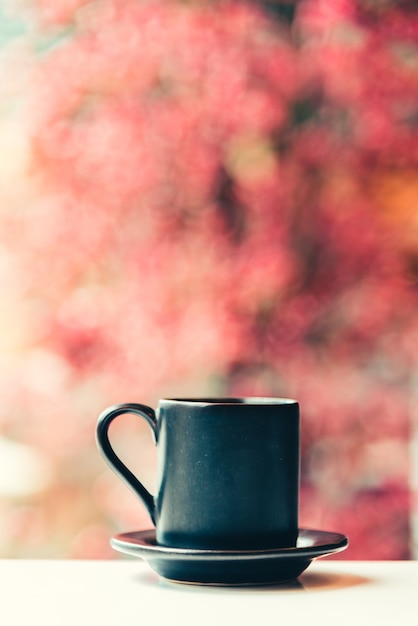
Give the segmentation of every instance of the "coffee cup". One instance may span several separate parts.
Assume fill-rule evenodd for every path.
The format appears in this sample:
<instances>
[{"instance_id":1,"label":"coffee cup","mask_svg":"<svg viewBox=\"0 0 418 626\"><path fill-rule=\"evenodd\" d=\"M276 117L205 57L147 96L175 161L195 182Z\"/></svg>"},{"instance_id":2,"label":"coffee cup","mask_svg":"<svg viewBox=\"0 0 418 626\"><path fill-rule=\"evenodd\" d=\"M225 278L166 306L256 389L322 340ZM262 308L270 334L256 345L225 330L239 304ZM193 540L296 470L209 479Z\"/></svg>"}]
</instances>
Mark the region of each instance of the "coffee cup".
<instances>
[{"instance_id":1,"label":"coffee cup","mask_svg":"<svg viewBox=\"0 0 418 626\"><path fill-rule=\"evenodd\" d=\"M134 492L145 506L156 528L156 540L159 545L175 548L206 550L250 550L295 547L298 534L300 439L299 404L290 398L193 398L160 400L157 410L142 404L132 403L115 405L104 410L99 417L96 434L99 450L112 469ZM152 430L157 448L157 492L153 496L116 454L109 440L109 427L113 420L125 413L135 414L146 421Z\"/></svg>"}]
</instances>

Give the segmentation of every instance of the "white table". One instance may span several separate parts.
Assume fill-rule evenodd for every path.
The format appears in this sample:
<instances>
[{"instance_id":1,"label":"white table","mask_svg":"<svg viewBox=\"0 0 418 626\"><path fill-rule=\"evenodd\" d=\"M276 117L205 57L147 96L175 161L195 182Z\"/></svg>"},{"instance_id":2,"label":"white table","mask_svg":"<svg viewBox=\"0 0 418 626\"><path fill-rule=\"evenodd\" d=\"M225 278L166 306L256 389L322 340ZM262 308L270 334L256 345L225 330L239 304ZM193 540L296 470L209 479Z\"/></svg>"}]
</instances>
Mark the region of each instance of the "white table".
<instances>
[{"instance_id":1,"label":"white table","mask_svg":"<svg viewBox=\"0 0 418 626\"><path fill-rule=\"evenodd\" d=\"M107 561L0 560L0 623L5 626L137 626L149 624L153 626L243 626L316 624L338 626L418 626L418 562L368 562L321 560L315 561L301 577L298 584L258 588L233 588L205 587L172 583L160 580L141 559Z\"/></svg>"}]
</instances>

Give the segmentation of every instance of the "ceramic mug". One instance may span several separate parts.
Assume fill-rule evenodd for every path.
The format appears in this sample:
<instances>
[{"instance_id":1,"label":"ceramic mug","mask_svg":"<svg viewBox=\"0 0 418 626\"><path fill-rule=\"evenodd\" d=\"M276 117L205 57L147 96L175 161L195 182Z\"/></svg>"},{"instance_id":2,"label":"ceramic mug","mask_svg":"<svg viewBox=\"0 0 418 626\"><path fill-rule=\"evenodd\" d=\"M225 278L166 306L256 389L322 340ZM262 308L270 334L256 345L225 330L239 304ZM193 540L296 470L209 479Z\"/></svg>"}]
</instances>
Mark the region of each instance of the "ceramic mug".
<instances>
[{"instance_id":1,"label":"ceramic mug","mask_svg":"<svg viewBox=\"0 0 418 626\"><path fill-rule=\"evenodd\" d=\"M299 405L295 400L280 398L223 398L191 399L161 399L156 411L145 405L135 403L118 405L108 408L100 415L97 426L97 441L99 449L109 465L136 494L146 507L156 528L156 540L158 544L176 548L230 550L278 548L295 546L298 532L300 442ZM156 496L152 495L118 457L111 446L108 434L109 426L114 419L125 413L133 413L146 421L153 432L157 446L158 474Z\"/></svg>"}]
</instances>

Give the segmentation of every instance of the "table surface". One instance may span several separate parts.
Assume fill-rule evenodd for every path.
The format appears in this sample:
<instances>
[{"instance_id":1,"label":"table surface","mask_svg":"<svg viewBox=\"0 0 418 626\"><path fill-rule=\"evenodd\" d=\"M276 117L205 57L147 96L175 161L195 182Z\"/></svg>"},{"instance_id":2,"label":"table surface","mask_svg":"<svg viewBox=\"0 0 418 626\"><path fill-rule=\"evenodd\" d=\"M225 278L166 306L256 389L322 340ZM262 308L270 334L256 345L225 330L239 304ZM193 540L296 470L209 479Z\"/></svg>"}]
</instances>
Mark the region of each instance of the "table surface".
<instances>
[{"instance_id":1,"label":"table surface","mask_svg":"<svg viewBox=\"0 0 418 626\"><path fill-rule=\"evenodd\" d=\"M261 621L267 624L312 624L349 626L375 625L418 626L418 561L389 562L341 561L329 559L316 559L296 583L268 587L234 588L187 585L160 580L144 561L134 559L109 561L43 560L0 560L0 582L1 588L0 623L10 626L18 625L67 626L140 626L147 624L189 626L203 625L260 626Z\"/></svg>"}]
</instances>

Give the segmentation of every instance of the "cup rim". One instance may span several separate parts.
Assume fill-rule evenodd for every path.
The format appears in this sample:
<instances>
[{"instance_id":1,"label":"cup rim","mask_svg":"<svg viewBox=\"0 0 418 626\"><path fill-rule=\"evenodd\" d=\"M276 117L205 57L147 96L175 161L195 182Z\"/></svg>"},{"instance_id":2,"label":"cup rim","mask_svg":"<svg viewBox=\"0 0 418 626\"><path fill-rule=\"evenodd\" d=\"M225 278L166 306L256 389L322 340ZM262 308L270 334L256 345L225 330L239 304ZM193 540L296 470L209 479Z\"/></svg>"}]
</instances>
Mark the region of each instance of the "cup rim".
<instances>
[{"instance_id":1,"label":"cup rim","mask_svg":"<svg viewBox=\"0 0 418 626\"><path fill-rule=\"evenodd\" d=\"M259 397L245 396L243 397L212 397L180 398L164 398L160 400L160 404L180 404L194 406L220 406L238 405L255 406L278 405L297 405L298 403L295 399L280 397Z\"/></svg>"}]
</instances>

